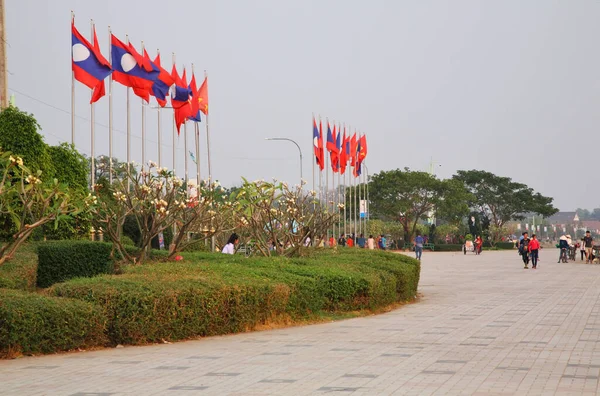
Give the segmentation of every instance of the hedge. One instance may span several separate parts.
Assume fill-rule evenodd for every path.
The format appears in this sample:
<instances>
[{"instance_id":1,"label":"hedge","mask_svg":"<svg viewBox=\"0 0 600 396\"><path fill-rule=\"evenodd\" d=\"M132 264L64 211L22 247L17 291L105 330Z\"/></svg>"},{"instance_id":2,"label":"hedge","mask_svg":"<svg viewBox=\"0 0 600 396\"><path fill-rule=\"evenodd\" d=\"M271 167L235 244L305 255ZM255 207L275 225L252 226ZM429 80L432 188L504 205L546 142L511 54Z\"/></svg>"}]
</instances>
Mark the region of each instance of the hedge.
<instances>
[{"instance_id":1,"label":"hedge","mask_svg":"<svg viewBox=\"0 0 600 396\"><path fill-rule=\"evenodd\" d=\"M37 243L25 243L17 252L13 258L0 265L0 288L27 290L35 290L36 286L37 262Z\"/></svg>"},{"instance_id":2,"label":"hedge","mask_svg":"<svg viewBox=\"0 0 600 396\"><path fill-rule=\"evenodd\" d=\"M52 295L79 299L101 306L108 320L107 335L111 344L135 344L239 332L253 329L258 325L280 320L301 320L320 313L372 309L413 298L416 294L420 269L418 261L405 256L389 253L339 249L322 252L300 259L270 258L249 258L217 254L197 253L186 254L183 262L153 263L141 266L125 267L123 276L104 275L93 278L79 278L55 285L48 291Z\"/></svg>"},{"instance_id":3,"label":"hedge","mask_svg":"<svg viewBox=\"0 0 600 396\"><path fill-rule=\"evenodd\" d=\"M106 344L105 329L106 319L101 309L92 304L77 300L44 296L33 293L14 290L0 289L0 357L13 357L19 354L46 353Z\"/></svg>"},{"instance_id":4,"label":"hedge","mask_svg":"<svg viewBox=\"0 0 600 396\"><path fill-rule=\"evenodd\" d=\"M59 282L78 277L92 277L101 274L106 274L113 273L114 269L114 264L110 257L112 245L108 243L104 243L88 241L68 241L59 241L47 242L39 245L38 252L37 285L45 288Z\"/></svg>"}]
</instances>

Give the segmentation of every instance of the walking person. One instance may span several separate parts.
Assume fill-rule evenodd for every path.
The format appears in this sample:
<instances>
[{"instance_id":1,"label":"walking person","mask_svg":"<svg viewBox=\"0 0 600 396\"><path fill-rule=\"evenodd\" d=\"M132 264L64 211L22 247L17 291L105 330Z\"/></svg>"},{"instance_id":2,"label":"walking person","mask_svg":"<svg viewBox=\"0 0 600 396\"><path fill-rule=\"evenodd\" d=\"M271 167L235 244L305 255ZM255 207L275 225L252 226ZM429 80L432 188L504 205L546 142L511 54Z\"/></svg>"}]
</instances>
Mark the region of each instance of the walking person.
<instances>
[{"instance_id":1,"label":"walking person","mask_svg":"<svg viewBox=\"0 0 600 396\"><path fill-rule=\"evenodd\" d=\"M521 239L520 244L520 248L519 248L524 264L524 269L528 269L529 259L529 244L530 240L527 232L524 232L522 236L523 236L523 239Z\"/></svg>"},{"instance_id":2,"label":"walking person","mask_svg":"<svg viewBox=\"0 0 600 396\"><path fill-rule=\"evenodd\" d=\"M424 238L418 232L418 234L414 241L414 245L416 257L417 260L421 260L421 258L423 250Z\"/></svg>"},{"instance_id":3,"label":"walking person","mask_svg":"<svg viewBox=\"0 0 600 396\"><path fill-rule=\"evenodd\" d=\"M593 249L594 243L593 239L589 230L587 230L585 236L583 239L583 245L585 246L586 262L591 264L593 259L592 254L593 256Z\"/></svg>"},{"instance_id":4,"label":"walking person","mask_svg":"<svg viewBox=\"0 0 600 396\"><path fill-rule=\"evenodd\" d=\"M582 238L580 242L578 243L580 250L581 257L581 261L582 261L587 257L586 255L585 242L585 238Z\"/></svg>"},{"instance_id":5,"label":"walking person","mask_svg":"<svg viewBox=\"0 0 600 396\"><path fill-rule=\"evenodd\" d=\"M567 253L569 246L567 239L565 235L560 236L559 245L560 254L558 263L566 263L568 262Z\"/></svg>"},{"instance_id":6,"label":"walking person","mask_svg":"<svg viewBox=\"0 0 600 396\"><path fill-rule=\"evenodd\" d=\"M537 265L539 256L540 243L537 239L536 234L533 234L528 246L532 264L532 269L537 269Z\"/></svg>"},{"instance_id":7,"label":"walking person","mask_svg":"<svg viewBox=\"0 0 600 396\"><path fill-rule=\"evenodd\" d=\"M477 236L475 242L476 255L480 255L481 254L483 241L481 237L482 236Z\"/></svg>"}]
</instances>

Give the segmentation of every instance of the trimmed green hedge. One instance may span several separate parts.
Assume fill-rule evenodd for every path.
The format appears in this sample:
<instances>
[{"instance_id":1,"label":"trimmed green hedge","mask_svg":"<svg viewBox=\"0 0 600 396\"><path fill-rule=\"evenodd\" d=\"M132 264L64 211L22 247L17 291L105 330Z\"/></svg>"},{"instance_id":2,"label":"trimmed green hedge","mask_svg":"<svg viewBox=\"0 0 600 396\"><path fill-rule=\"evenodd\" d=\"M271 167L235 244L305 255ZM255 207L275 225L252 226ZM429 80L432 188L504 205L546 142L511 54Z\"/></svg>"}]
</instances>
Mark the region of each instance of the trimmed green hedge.
<instances>
[{"instance_id":1,"label":"trimmed green hedge","mask_svg":"<svg viewBox=\"0 0 600 396\"><path fill-rule=\"evenodd\" d=\"M463 245L461 244L437 244L439 245L435 245L435 251L444 252L462 251L463 249Z\"/></svg>"},{"instance_id":2,"label":"trimmed green hedge","mask_svg":"<svg viewBox=\"0 0 600 396\"><path fill-rule=\"evenodd\" d=\"M106 319L101 309L92 304L77 300L42 296L37 294L14 290L0 289L0 357L11 357L19 354L48 353L92 346L102 345L106 343L105 330Z\"/></svg>"},{"instance_id":3,"label":"trimmed green hedge","mask_svg":"<svg viewBox=\"0 0 600 396\"><path fill-rule=\"evenodd\" d=\"M35 290L36 286L37 262L37 243L25 243L16 253L14 257L0 266L0 288L26 290Z\"/></svg>"},{"instance_id":4,"label":"trimmed green hedge","mask_svg":"<svg viewBox=\"0 0 600 396\"><path fill-rule=\"evenodd\" d=\"M269 258L245 258L241 256L201 253L185 254L183 262L154 263L141 266L124 267L124 275L114 276L105 275L87 279L81 278L55 285L48 291L53 295L80 299L102 307L108 320L107 335L112 344L135 344L246 331L274 320L303 319L319 313L372 309L415 298L420 270L419 262L406 256L389 253L341 249L322 251L301 259Z\"/></svg>"},{"instance_id":5,"label":"trimmed green hedge","mask_svg":"<svg viewBox=\"0 0 600 396\"><path fill-rule=\"evenodd\" d=\"M48 287L56 283L61 282L78 277L92 277L101 274L108 274L114 272L114 264L110 256L112 245L108 243L104 243L88 241L59 241L47 242L39 245L38 252L37 285L40 287Z\"/></svg>"}]
</instances>

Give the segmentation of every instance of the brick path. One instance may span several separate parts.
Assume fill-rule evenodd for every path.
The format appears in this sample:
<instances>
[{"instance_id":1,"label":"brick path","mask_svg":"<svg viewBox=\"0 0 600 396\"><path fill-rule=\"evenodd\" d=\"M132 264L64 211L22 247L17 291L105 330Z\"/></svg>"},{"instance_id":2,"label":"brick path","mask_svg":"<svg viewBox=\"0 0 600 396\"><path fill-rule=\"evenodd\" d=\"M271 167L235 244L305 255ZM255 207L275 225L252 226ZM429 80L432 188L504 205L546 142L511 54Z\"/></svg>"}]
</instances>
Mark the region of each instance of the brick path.
<instances>
[{"instance_id":1,"label":"brick path","mask_svg":"<svg viewBox=\"0 0 600 396\"><path fill-rule=\"evenodd\" d=\"M400 394L422 395L495 394L500 395L597 394L600 369L600 265L556 264L555 249L542 254L538 270L524 270L515 252L488 252L480 256L445 253L424 254L420 291L423 295L421 301L387 314L326 324L213 338L167 345L136 347L4 361L0 361L0 394L5 395L255 395L353 394L357 395Z\"/></svg>"}]
</instances>

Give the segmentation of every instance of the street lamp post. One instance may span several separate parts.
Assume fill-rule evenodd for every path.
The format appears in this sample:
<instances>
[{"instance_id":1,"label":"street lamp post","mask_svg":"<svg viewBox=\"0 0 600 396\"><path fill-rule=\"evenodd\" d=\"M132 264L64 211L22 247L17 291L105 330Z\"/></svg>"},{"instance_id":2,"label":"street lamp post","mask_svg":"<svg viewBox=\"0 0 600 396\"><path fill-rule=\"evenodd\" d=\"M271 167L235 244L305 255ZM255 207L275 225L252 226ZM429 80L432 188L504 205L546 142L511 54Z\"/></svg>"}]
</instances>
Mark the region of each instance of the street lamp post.
<instances>
[{"instance_id":1,"label":"street lamp post","mask_svg":"<svg viewBox=\"0 0 600 396\"><path fill-rule=\"evenodd\" d=\"M273 137L271 138L265 138L265 140L273 141L276 140L285 141L289 141L295 144L299 151L300 163L300 171L301 181L300 185L302 185L303 177L303 157L301 149L297 142L293 140L288 138L278 137Z\"/></svg>"}]
</instances>

